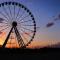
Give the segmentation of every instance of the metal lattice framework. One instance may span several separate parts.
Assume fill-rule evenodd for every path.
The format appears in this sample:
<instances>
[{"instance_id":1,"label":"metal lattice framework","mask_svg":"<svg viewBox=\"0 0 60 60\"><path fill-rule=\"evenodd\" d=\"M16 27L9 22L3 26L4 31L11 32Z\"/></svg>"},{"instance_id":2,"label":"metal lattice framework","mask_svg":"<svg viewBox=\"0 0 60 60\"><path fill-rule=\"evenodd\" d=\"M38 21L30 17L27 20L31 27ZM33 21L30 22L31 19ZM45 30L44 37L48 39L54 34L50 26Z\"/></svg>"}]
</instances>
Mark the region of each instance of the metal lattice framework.
<instances>
[{"instance_id":1,"label":"metal lattice framework","mask_svg":"<svg viewBox=\"0 0 60 60\"><path fill-rule=\"evenodd\" d=\"M18 42L18 43L20 47L20 48L28 46L28 43L29 45L34 38L36 31L36 23L33 15L28 8L27 8L23 5L17 2L4 2L0 4L0 32L6 32L6 37L2 47L5 48L5 47L7 43L7 42L10 38L11 33L15 33L16 36L15 37ZM13 30L14 30L14 31L13 32Z\"/></svg>"}]
</instances>

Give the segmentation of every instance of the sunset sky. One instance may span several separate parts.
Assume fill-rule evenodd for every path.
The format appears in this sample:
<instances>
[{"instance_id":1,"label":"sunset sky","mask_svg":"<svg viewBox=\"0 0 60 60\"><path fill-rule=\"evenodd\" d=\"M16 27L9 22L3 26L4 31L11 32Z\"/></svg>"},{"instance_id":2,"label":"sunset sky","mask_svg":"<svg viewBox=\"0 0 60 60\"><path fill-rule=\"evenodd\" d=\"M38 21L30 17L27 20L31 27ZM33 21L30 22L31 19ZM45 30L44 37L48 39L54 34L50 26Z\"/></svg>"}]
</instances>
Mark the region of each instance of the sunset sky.
<instances>
[{"instance_id":1,"label":"sunset sky","mask_svg":"<svg viewBox=\"0 0 60 60\"><path fill-rule=\"evenodd\" d=\"M37 28L37 31L34 39L30 45L29 43L29 48L38 48L39 46L39 48L50 45L54 44L58 44L56 43L60 42L60 16L59 18L60 10L60 0L13 0L14 1L19 2L27 7L32 13L34 15L37 26L38 27L40 28ZM46 27L47 24L50 23L53 22L54 24L54 25L50 27ZM0 0L0 4L1 2L12 1L12 0ZM3 39L1 36L0 41L1 41L3 42L2 39ZM0 42L1 46L3 44ZM3 36L5 33L2 34L2 35ZM56 17L57 19L55 22Z\"/></svg>"}]
</instances>

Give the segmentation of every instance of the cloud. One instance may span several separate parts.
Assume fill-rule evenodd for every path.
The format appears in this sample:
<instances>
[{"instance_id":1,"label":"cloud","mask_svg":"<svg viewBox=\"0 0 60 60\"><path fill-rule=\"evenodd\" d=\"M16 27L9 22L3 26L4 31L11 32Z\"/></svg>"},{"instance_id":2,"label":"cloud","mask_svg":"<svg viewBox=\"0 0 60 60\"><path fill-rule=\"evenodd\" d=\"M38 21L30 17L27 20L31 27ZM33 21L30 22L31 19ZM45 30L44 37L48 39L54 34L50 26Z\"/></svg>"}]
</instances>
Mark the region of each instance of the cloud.
<instances>
[{"instance_id":1,"label":"cloud","mask_svg":"<svg viewBox=\"0 0 60 60\"><path fill-rule=\"evenodd\" d=\"M2 34L1 30L0 32L0 36Z\"/></svg>"},{"instance_id":2,"label":"cloud","mask_svg":"<svg viewBox=\"0 0 60 60\"><path fill-rule=\"evenodd\" d=\"M0 18L0 23L1 23L5 20L3 18Z\"/></svg>"},{"instance_id":3,"label":"cloud","mask_svg":"<svg viewBox=\"0 0 60 60\"><path fill-rule=\"evenodd\" d=\"M47 28L53 26L55 24L52 22L48 23L46 26Z\"/></svg>"},{"instance_id":4,"label":"cloud","mask_svg":"<svg viewBox=\"0 0 60 60\"><path fill-rule=\"evenodd\" d=\"M58 19L59 18L55 18L54 21L57 21Z\"/></svg>"},{"instance_id":5,"label":"cloud","mask_svg":"<svg viewBox=\"0 0 60 60\"><path fill-rule=\"evenodd\" d=\"M58 16L59 20L60 18L60 13Z\"/></svg>"},{"instance_id":6,"label":"cloud","mask_svg":"<svg viewBox=\"0 0 60 60\"><path fill-rule=\"evenodd\" d=\"M47 28L50 27L54 25L56 21L60 20L60 14L56 15L58 16L53 16L54 20L53 18L53 22L47 23L46 26Z\"/></svg>"},{"instance_id":7,"label":"cloud","mask_svg":"<svg viewBox=\"0 0 60 60\"><path fill-rule=\"evenodd\" d=\"M56 18L55 17L54 21L60 20L60 14L58 14Z\"/></svg>"}]
</instances>

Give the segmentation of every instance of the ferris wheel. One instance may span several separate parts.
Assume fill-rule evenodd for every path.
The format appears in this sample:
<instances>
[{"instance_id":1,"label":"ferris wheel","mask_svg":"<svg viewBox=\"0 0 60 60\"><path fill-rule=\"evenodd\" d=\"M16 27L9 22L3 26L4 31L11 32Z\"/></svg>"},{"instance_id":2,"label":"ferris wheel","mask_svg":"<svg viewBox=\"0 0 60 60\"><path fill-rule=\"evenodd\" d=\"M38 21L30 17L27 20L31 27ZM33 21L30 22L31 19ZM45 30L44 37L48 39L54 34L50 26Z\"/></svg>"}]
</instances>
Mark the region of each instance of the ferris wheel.
<instances>
[{"instance_id":1,"label":"ferris wheel","mask_svg":"<svg viewBox=\"0 0 60 60\"><path fill-rule=\"evenodd\" d=\"M3 48L7 48L6 45L9 44L8 40L12 41L12 39L15 39L17 42L19 46L19 48L23 48L29 45L32 41L33 40L36 33L36 24L35 19L33 15L29 9L23 5L17 2L2 2L4 3L0 3L0 35L4 32L5 33L3 37L2 35L3 40L2 38L3 42L4 41L2 46ZM13 35L13 36L12 37L12 35Z\"/></svg>"}]
</instances>

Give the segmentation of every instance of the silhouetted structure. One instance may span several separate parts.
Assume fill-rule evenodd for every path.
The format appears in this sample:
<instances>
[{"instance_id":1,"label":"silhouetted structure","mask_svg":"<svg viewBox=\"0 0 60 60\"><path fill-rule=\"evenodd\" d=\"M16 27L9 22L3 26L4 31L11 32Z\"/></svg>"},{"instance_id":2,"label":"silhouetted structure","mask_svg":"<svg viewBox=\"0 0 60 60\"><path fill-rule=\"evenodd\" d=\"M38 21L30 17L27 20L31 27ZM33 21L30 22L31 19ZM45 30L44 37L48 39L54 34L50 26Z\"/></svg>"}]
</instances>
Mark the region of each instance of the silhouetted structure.
<instances>
[{"instance_id":1,"label":"silhouetted structure","mask_svg":"<svg viewBox=\"0 0 60 60\"><path fill-rule=\"evenodd\" d=\"M26 48L26 46L28 46L28 44L30 44L32 40L33 40L36 32L36 23L33 15L28 8L26 8L24 5L21 4L16 2L5 2L0 4L0 8L5 9L3 10L5 12L6 15L3 14L1 11L1 15L5 16L3 18L0 18L0 21L2 23L2 22L5 21L5 20L3 20L3 18L6 18L6 20L8 20L8 22L6 24L8 23L9 24L10 23L9 27L11 27L11 29L10 32L8 33L8 35L3 45L2 48L5 48L6 45L8 40L12 32L13 32L13 29L15 34L20 48ZM24 33L29 36L29 37L26 38L23 33ZM31 32L31 35L30 34L27 34L27 32L24 32L28 30L28 32ZM7 14L8 18L6 17ZM9 6L6 8L6 6ZM9 13L10 13L10 16L9 16ZM26 26L29 26L26 28ZM29 38L29 40L26 39ZM18 14L20 13L21 15ZM32 26L33 28L31 29ZM23 16L23 18L21 18ZM9 20L11 20L10 22ZM24 40L26 40L26 42ZM16 13L17 10L17 13ZM25 14L25 17L24 14ZM7 28L4 28L7 29ZM10 12L8 13L8 12ZM23 12L21 13L21 12ZM8 19L8 18L10 18ZM27 18L25 19L25 18ZM20 20L18 21L18 20ZM34 24L32 25L32 24ZM12 25L10 26L10 25ZM24 28L22 29L22 28ZM32 29L34 29L32 30ZM21 32L22 31L22 33ZM12 8L12 9L11 8ZM13 9L13 10L12 10ZM11 17L10 16L11 16ZM19 18L18 17L19 17ZM21 19L20 18L21 18ZM3 21L2 20L3 20ZM8 22L9 22L9 23ZM26 23L26 24L25 24ZM28 24L27 23L28 23ZM31 23L31 24L30 24ZM30 24L30 25L29 24ZM24 26L24 27L23 27Z\"/></svg>"}]
</instances>

